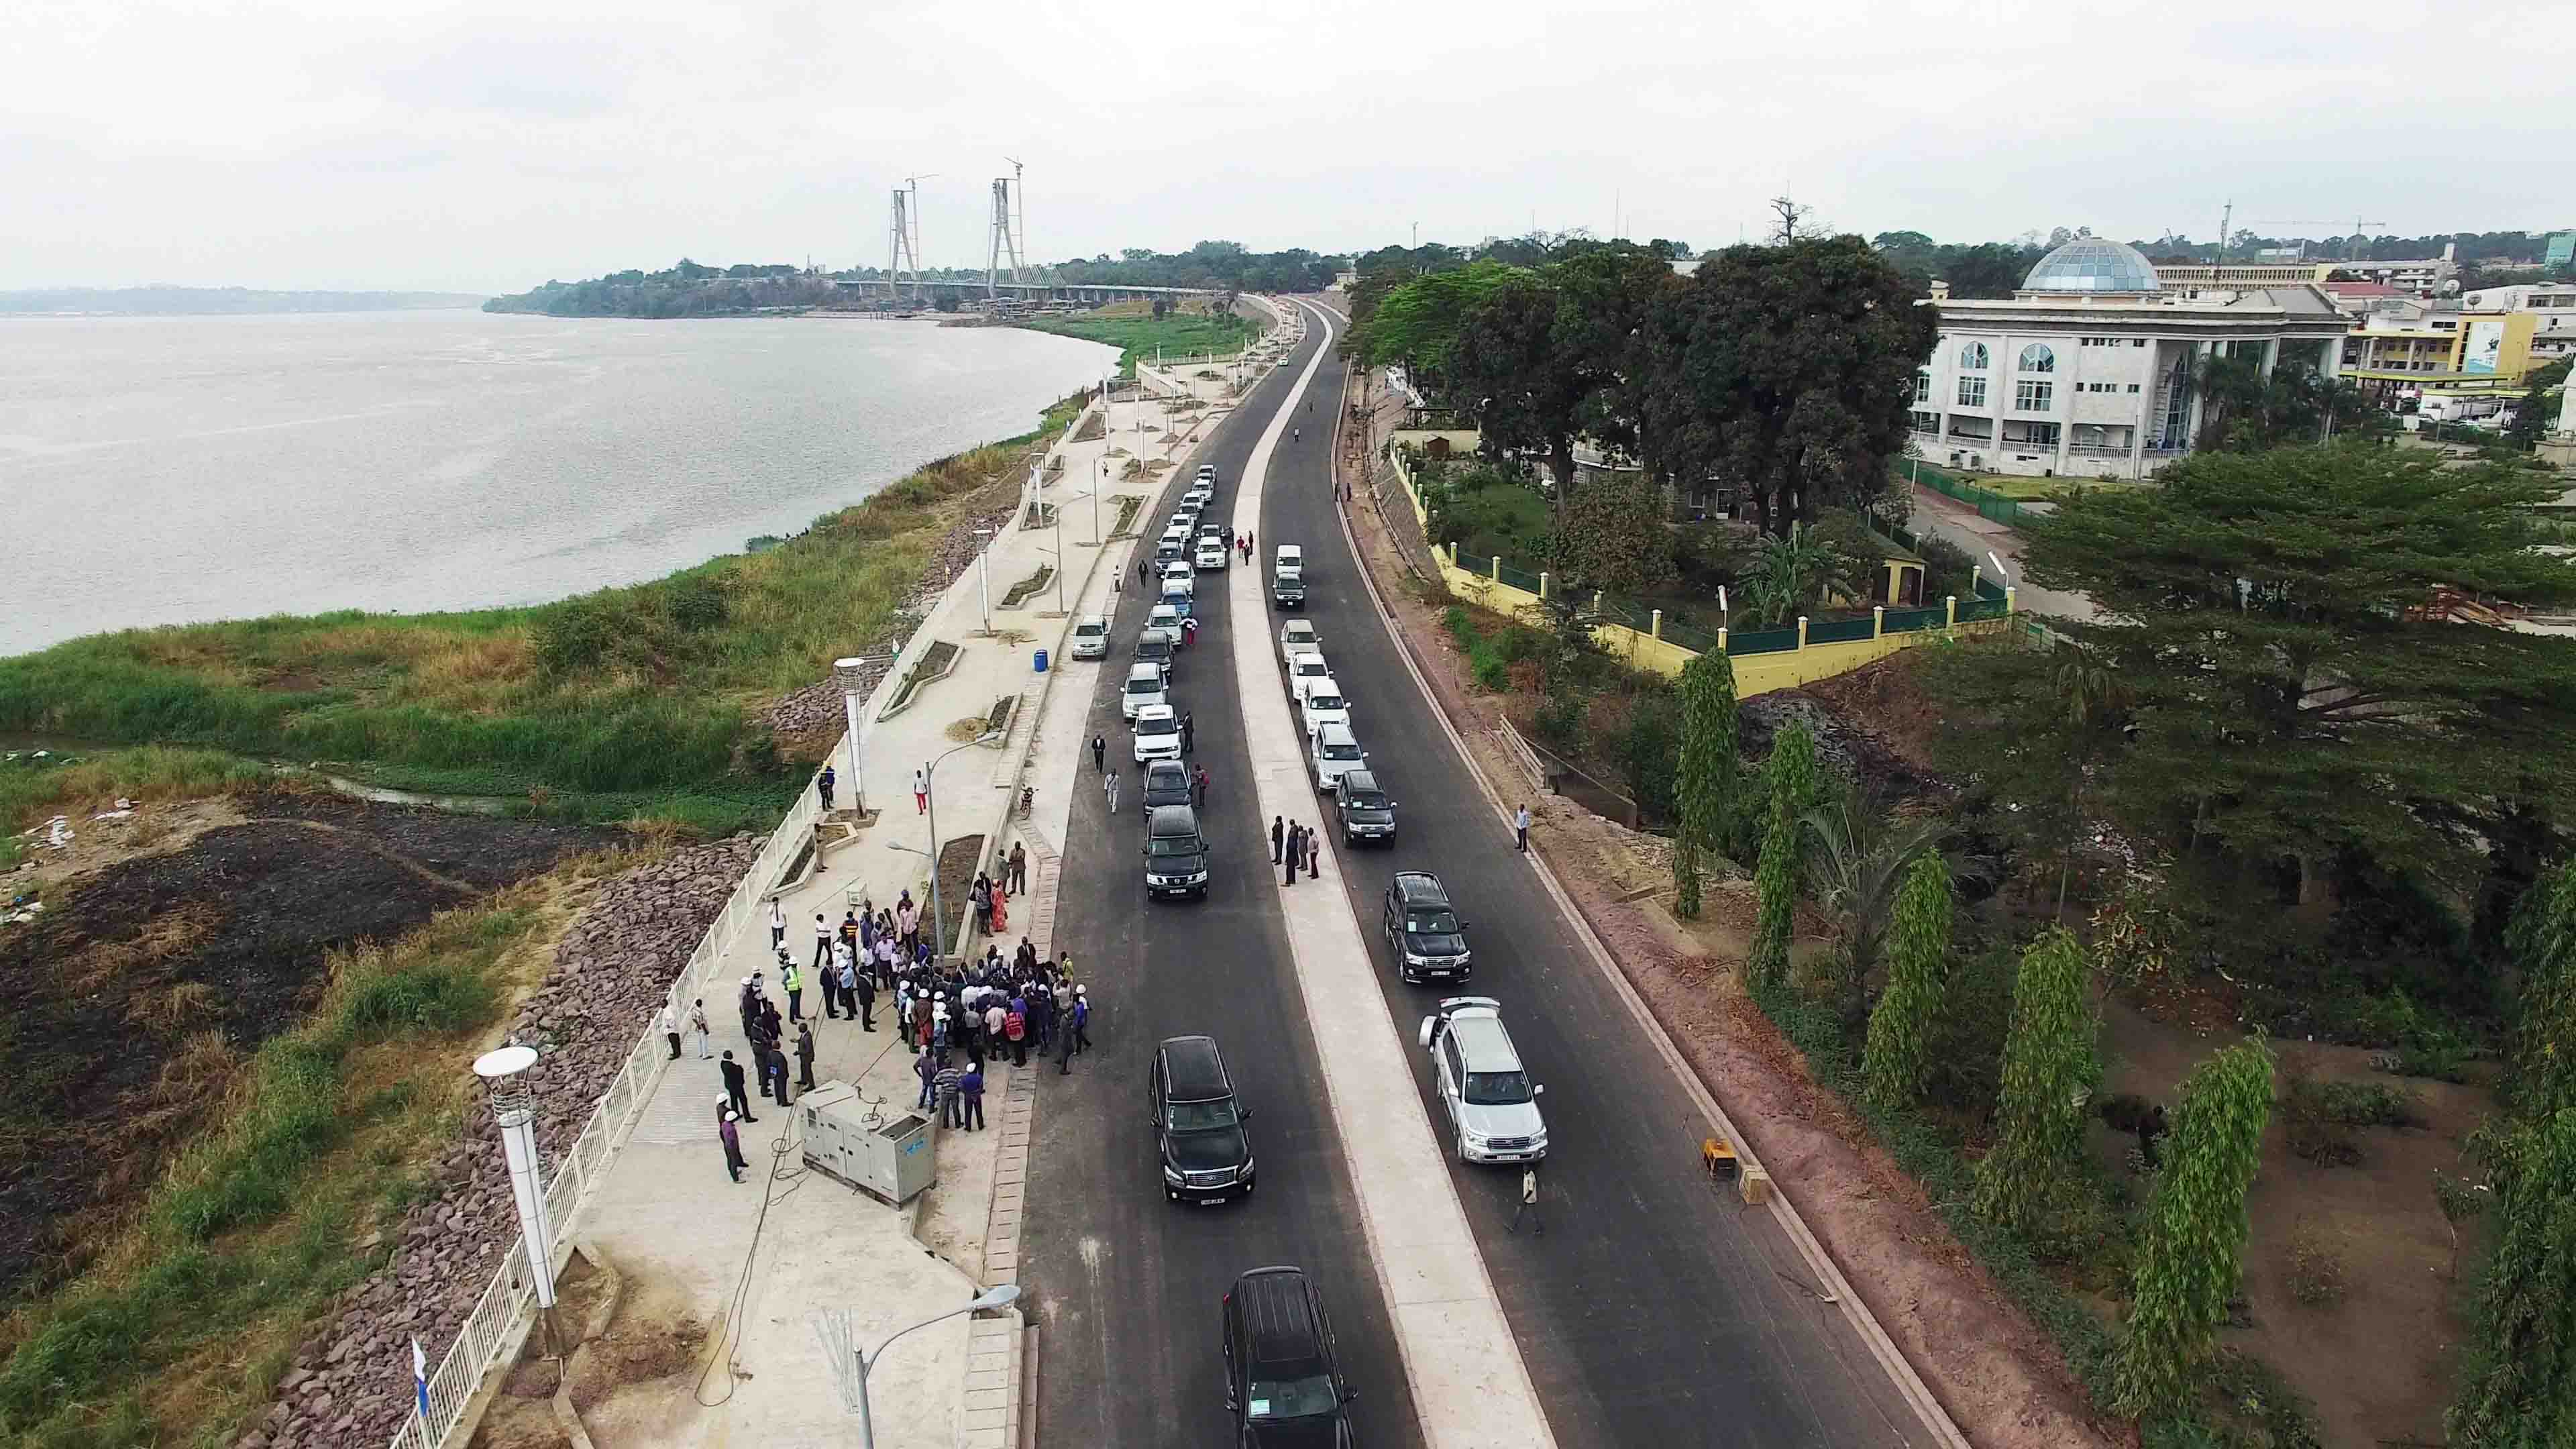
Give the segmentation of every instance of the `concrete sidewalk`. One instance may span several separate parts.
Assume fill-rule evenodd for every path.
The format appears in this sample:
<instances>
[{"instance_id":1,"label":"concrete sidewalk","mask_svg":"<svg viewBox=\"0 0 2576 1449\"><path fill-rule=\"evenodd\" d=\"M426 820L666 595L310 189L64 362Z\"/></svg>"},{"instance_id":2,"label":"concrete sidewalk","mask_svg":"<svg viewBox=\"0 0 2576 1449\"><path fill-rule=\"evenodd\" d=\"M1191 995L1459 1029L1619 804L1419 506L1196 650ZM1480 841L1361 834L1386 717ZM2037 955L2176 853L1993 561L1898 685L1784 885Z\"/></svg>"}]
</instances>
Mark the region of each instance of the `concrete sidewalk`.
<instances>
[{"instance_id":1,"label":"concrete sidewalk","mask_svg":"<svg viewBox=\"0 0 2576 1449\"><path fill-rule=\"evenodd\" d=\"M1227 408L1227 383L1176 369L1089 410L1043 463L1038 499L1062 518L1032 530L1024 510L943 593L861 711L864 779L855 783L847 739L832 754L844 808L862 783L870 817L838 811L817 862L779 897L817 1043L816 1080L851 1082L889 1118L912 1109L918 1085L882 997L875 1032L826 1018L813 958L814 916L836 925L853 898L888 907L907 888L925 909L934 840L912 790L915 769L932 768L942 837L982 835L988 864L1024 839L1031 855L1028 898L1009 902L1006 942L1025 934L1051 956L1056 860L1085 742L1080 731L1096 664L1073 665L1062 652L1074 616L1105 611L1137 537L1098 538L1090 509L1110 528L1126 495L1147 504ZM770 1108L756 1095L740 1138L752 1165L739 1185L728 1181L716 1132L721 1074L686 1037L686 1059L673 1064L588 1208L584 1231L653 1302L710 1328L690 1392L607 1401L595 1412L618 1427L606 1442L778 1446L841 1441L850 1431L810 1318L818 1309L853 1309L856 1341L872 1351L895 1331L961 1305L987 1284L1016 1280L1020 1194L1039 1067L987 1066L986 1132L934 1131L938 1184L898 1210L804 1167L795 1111ZM869 1381L883 1442L999 1449L1018 1442L1021 1333L1015 1314L954 1319L907 1337ZM748 1060L734 1005L740 977L763 970L784 1007L768 931L751 929L721 957L702 987L714 1050ZM897 705L907 674L940 643L955 649L943 673ZM951 954L981 954L981 938L960 939L968 903L944 900L942 934ZM1007 591L1055 562L1059 535L1069 568L1064 578L1006 606ZM961 744L1006 699L1011 722L998 745ZM1010 808L1024 777L1036 787L1039 808L1023 823ZM1073 442L1093 417L1109 423L1100 438ZM1161 520L1138 514L1136 531L1151 538ZM1050 688L1069 668L1077 682Z\"/></svg>"},{"instance_id":2,"label":"concrete sidewalk","mask_svg":"<svg viewBox=\"0 0 2576 1449\"><path fill-rule=\"evenodd\" d=\"M2023 581L2018 534L2011 526L1984 518L1976 509L1918 484L1913 489L1915 506L1910 525L1918 531L1940 537L1965 550L1988 579L1994 578L1994 565L1985 556L1991 550L2010 572L2019 611L2051 615L2077 621L2091 621L2099 616L2095 604L2085 596L2034 587Z\"/></svg>"}]
</instances>

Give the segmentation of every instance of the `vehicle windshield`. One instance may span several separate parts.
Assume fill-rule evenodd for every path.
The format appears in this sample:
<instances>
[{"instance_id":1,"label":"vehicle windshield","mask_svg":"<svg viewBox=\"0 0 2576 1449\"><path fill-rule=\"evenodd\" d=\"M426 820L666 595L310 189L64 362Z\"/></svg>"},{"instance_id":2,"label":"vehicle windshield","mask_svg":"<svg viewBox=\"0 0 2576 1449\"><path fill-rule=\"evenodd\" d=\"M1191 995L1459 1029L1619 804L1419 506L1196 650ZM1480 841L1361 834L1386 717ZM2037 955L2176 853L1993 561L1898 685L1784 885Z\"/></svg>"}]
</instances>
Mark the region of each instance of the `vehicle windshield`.
<instances>
[{"instance_id":1,"label":"vehicle windshield","mask_svg":"<svg viewBox=\"0 0 2576 1449\"><path fill-rule=\"evenodd\" d=\"M1345 708L1343 699L1339 695L1319 691L1308 694L1308 704L1311 709L1319 711L1339 711Z\"/></svg>"},{"instance_id":2,"label":"vehicle windshield","mask_svg":"<svg viewBox=\"0 0 2576 1449\"><path fill-rule=\"evenodd\" d=\"M1156 637L1139 641L1136 652L1138 658L1150 660L1160 659L1170 656L1171 646L1168 638Z\"/></svg>"},{"instance_id":3,"label":"vehicle windshield","mask_svg":"<svg viewBox=\"0 0 2576 1449\"><path fill-rule=\"evenodd\" d=\"M1239 1117L1237 1106L1230 1098L1205 1102L1177 1102L1170 1105L1170 1129L1177 1132L1192 1132L1224 1129L1238 1125Z\"/></svg>"},{"instance_id":4,"label":"vehicle windshield","mask_svg":"<svg viewBox=\"0 0 2576 1449\"><path fill-rule=\"evenodd\" d=\"M1141 735L1151 735L1174 734L1178 732L1178 725L1175 719L1140 718L1136 725L1136 732Z\"/></svg>"},{"instance_id":5,"label":"vehicle windshield","mask_svg":"<svg viewBox=\"0 0 2576 1449\"><path fill-rule=\"evenodd\" d=\"M1163 692L1163 687L1159 681L1151 679L1129 679L1126 686L1126 692L1133 696L1158 695Z\"/></svg>"},{"instance_id":6,"label":"vehicle windshield","mask_svg":"<svg viewBox=\"0 0 2576 1449\"><path fill-rule=\"evenodd\" d=\"M1361 752L1356 744L1328 744L1323 747L1323 758L1332 761L1355 761L1361 759Z\"/></svg>"},{"instance_id":7,"label":"vehicle windshield","mask_svg":"<svg viewBox=\"0 0 2576 1449\"><path fill-rule=\"evenodd\" d=\"M1338 1400L1331 1378L1320 1374L1312 1377L1280 1381L1253 1379L1248 1384L1247 1418L1258 1421L1296 1418L1331 1413L1338 1407Z\"/></svg>"},{"instance_id":8,"label":"vehicle windshield","mask_svg":"<svg viewBox=\"0 0 2576 1449\"><path fill-rule=\"evenodd\" d=\"M1075 632L1078 637L1098 636L1106 632L1106 624L1092 623L1083 623L1076 626Z\"/></svg>"},{"instance_id":9,"label":"vehicle windshield","mask_svg":"<svg viewBox=\"0 0 2576 1449\"><path fill-rule=\"evenodd\" d=\"M1346 802L1351 808L1367 810L1384 810L1387 805L1387 798L1381 791L1351 791L1346 793Z\"/></svg>"},{"instance_id":10,"label":"vehicle windshield","mask_svg":"<svg viewBox=\"0 0 2576 1449\"><path fill-rule=\"evenodd\" d=\"M1149 856L1173 858L1197 855L1202 851L1202 844L1197 838L1189 836L1158 836L1150 839L1148 843Z\"/></svg>"},{"instance_id":11,"label":"vehicle windshield","mask_svg":"<svg viewBox=\"0 0 2576 1449\"><path fill-rule=\"evenodd\" d=\"M1533 1100L1526 1072L1516 1070L1499 1072L1467 1072L1461 1093L1467 1105L1515 1105Z\"/></svg>"},{"instance_id":12,"label":"vehicle windshield","mask_svg":"<svg viewBox=\"0 0 2576 1449\"><path fill-rule=\"evenodd\" d=\"M1454 935L1459 933L1460 926L1454 912L1446 910L1408 913L1406 929L1408 933L1418 935Z\"/></svg>"}]
</instances>

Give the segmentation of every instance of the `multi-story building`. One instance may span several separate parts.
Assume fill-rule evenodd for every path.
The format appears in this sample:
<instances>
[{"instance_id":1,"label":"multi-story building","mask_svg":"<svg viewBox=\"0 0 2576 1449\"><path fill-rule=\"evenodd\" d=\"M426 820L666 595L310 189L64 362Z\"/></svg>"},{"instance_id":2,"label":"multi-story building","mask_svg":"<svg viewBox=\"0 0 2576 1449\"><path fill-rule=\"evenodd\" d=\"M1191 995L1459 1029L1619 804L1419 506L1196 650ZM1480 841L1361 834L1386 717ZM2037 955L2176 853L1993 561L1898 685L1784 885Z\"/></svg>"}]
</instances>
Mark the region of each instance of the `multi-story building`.
<instances>
[{"instance_id":1,"label":"multi-story building","mask_svg":"<svg viewBox=\"0 0 2576 1449\"><path fill-rule=\"evenodd\" d=\"M2342 343L2341 374L2382 397L2415 396L2427 388L2455 394L2521 390L2524 375L2546 359L2534 346L2539 316L2532 311L2470 310L2454 305L2409 304L2366 314ZM2576 343L2576 328L2559 334L2564 341Z\"/></svg>"},{"instance_id":2,"label":"multi-story building","mask_svg":"<svg viewBox=\"0 0 2576 1449\"><path fill-rule=\"evenodd\" d=\"M2142 476L2187 452L2200 429L2201 401L2193 384L2200 359L2213 355L2255 358L2267 376L2280 365L2311 367L2330 378L2339 370L2348 320L2312 282L2193 295L2165 290L2157 268L2134 248L2102 238L2078 238L2042 257L2013 300L1941 300L1941 331L1934 354L1918 373L1913 404L1913 443L1927 460L2022 476Z\"/></svg>"},{"instance_id":3,"label":"multi-story building","mask_svg":"<svg viewBox=\"0 0 2576 1449\"><path fill-rule=\"evenodd\" d=\"M2530 364L2536 367L2576 353L2576 283L2542 283L2486 288L2465 295L2460 299L2465 312L2495 311L2529 314L2534 319L2529 344Z\"/></svg>"}]
</instances>

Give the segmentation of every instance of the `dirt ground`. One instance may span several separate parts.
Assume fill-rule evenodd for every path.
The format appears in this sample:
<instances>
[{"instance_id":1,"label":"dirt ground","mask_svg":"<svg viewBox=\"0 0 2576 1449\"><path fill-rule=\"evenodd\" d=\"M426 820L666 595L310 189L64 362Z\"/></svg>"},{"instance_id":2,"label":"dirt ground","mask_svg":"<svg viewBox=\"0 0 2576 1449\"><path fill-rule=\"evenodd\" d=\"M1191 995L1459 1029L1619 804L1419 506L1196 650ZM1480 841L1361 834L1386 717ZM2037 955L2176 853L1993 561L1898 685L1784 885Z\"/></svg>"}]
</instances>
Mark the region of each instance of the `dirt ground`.
<instances>
[{"instance_id":1,"label":"dirt ground","mask_svg":"<svg viewBox=\"0 0 2576 1449\"><path fill-rule=\"evenodd\" d=\"M532 1333L518 1361L469 1441L469 1449L572 1449L572 1442L554 1414L550 1399L560 1378L593 1444L620 1445L658 1442L662 1430L681 1416L680 1400L693 1393L699 1359L707 1341L707 1326L688 1314L681 1297L665 1280L622 1274L616 1302L602 1333L586 1338L583 1333L603 1305L608 1279L577 1255L559 1283L557 1322L567 1360L560 1364L546 1356L544 1342Z\"/></svg>"},{"instance_id":2,"label":"dirt ground","mask_svg":"<svg viewBox=\"0 0 2576 1449\"><path fill-rule=\"evenodd\" d=\"M282 790L168 807L146 807L124 822L85 822L72 856L46 865L45 913L29 923L0 929L0 1056L10 1061L12 1090L0 1099L0 1292L26 1290L106 1236L87 1230L141 1198L171 1146L221 1100L230 1075L263 1041L297 1023L327 982L326 953L367 940L389 940L443 911L619 838L614 831L461 815ZM98 1144L88 1151L60 1151L63 1142Z\"/></svg>"},{"instance_id":3,"label":"dirt ground","mask_svg":"<svg viewBox=\"0 0 2576 1449\"><path fill-rule=\"evenodd\" d=\"M2051 1449L2132 1442L2126 1426L2096 1423L2052 1344L2005 1301L1931 1210L1917 1185L1874 1147L1833 1095L1808 1081L1801 1056L1739 990L1735 980L1752 917L1749 885L1734 881L1717 889L1702 921L1683 931L1659 902L1670 876L1659 845L1556 798L1541 796L1530 836L1629 979L1889 1333L1969 1440L1990 1449ZM1396 550L1418 546L1418 527L1398 487L1381 488L1386 516L1364 488L1351 511L1352 526L1388 606L1484 776L1509 794L1526 780L1493 737L1494 698L1470 692L1463 658L1407 576ZM1850 744L1895 781L1916 772L1908 757L1858 731Z\"/></svg>"},{"instance_id":4,"label":"dirt ground","mask_svg":"<svg viewBox=\"0 0 2576 1449\"><path fill-rule=\"evenodd\" d=\"M2372 1082L2398 1086L2416 1097L2425 1125L2356 1129L2361 1160L2352 1166L2318 1166L2291 1152L2277 1112L2248 1206L2251 1229L2243 1266L2247 1323L2227 1334L2228 1342L2268 1362L2312 1402L2329 1445L2440 1444L2441 1417L2454 1385L2456 1349L2469 1327L2456 1312L2450 1235L2432 1190L2435 1170L2478 1179L2483 1173L2461 1157L2466 1138L2496 1106L2486 1086L2397 1079L2372 1069L2369 1049L2275 1041L2276 1068L2303 1064L2318 1082ZM2181 1079L2202 1059L2234 1038L2197 1022L2209 1012L2148 1015L2116 1001L2105 1012L2106 1088L2170 1104ZM2289 1289L2293 1252L2303 1244L2331 1253L2348 1288L2339 1303L2304 1306ZM2092 1143L2108 1170L2127 1175L2134 1138L2096 1127Z\"/></svg>"}]
</instances>

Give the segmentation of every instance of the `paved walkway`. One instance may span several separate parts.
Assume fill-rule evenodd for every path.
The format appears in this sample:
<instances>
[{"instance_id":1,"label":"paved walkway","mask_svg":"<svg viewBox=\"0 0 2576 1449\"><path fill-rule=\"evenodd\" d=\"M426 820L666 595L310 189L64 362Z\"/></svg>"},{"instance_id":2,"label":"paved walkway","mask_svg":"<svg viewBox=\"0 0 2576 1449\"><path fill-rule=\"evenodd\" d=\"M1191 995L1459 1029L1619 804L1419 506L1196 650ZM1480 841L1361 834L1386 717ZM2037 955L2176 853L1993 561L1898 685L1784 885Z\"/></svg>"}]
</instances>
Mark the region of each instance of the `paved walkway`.
<instances>
[{"instance_id":1,"label":"paved walkway","mask_svg":"<svg viewBox=\"0 0 2576 1449\"><path fill-rule=\"evenodd\" d=\"M752 1102L758 1120L740 1134L752 1167L739 1185L728 1182L715 1132L722 1078L689 1044L588 1206L582 1229L644 1293L711 1328L696 1392L650 1425L623 1427L632 1442L769 1448L846 1442L851 1433L810 1320L821 1309L852 1309L856 1341L872 1350L896 1330L963 1304L985 1284L1016 1281L1020 1188L1040 1067L989 1066L986 1132L934 1131L938 1185L898 1210L803 1166L796 1113ZM861 713L865 799L875 814L781 897L789 947L809 979L804 1005L819 1018L822 997L810 969L815 914L835 923L857 895L889 905L904 888L925 900L933 838L911 789L914 770L932 767L942 837L986 836L988 860L1023 838L1031 847L1030 893L1009 905L1009 942L1024 933L1050 955L1057 854L1084 742L1079 736L1094 664L1076 665L1077 684L1052 692L1073 616L1106 609L1135 537L1100 538L1092 531L1094 493L1101 528L1113 527L1122 495L1147 499L1226 409L1227 381L1200 379L1195 368L1157 372L1109 402L1104 436L1057 446L1040 492L1064 526L1030 530L1019 517L990 546L986 569L969 568L947 589ZM1000 1449L1017 1441L1019 1341L1015 1317L954 1319L905 1338L869 1381L881 1442ZM816 1020L817 1082L848 1081L890 1118L912 1109L917 1085L882 998L874 1034L846 1021ZM748 1059L733 1004L739 978L759 969L778 979L766 930L751 929L724 954L704 985L714 1051ZM909 668L939 642L957 648L951 668L900 710L889 708ZM1008 589L1055 561L1059 533L1069 566L1059 610L1055 582L1015 606L1002 605ZM958 744L1003 698L1014 700L1010 728L999 745ZM981 954L981 939L959 940L967 905L943 899L950 952ZM1017 823L1009 807L1024 776L1038 791L1033 819ZM834 751L842 806L852 804L848 740ZM1149 467L1122 477L1140 454Z\"/></svg>"},{"instance_id":2,"label":"paved walkway","mask_svg":"<svg viewBox=\"0 0 2576 1449\"><path fill-rule=\"evenodd\" d=\"M1985 557L1991 550L2010 572L2018 610L2083 621L2096 619L2099 611L2088 597L2030 586L2023 581L2019 551L2020 537L2011 526L1987 519L1973 508L1918 484L1913 491L1915 506L1910 526L1945 539L1966 551L1988 578L1993 578L1993 563Z\"/></svg>"}]
</instances>

